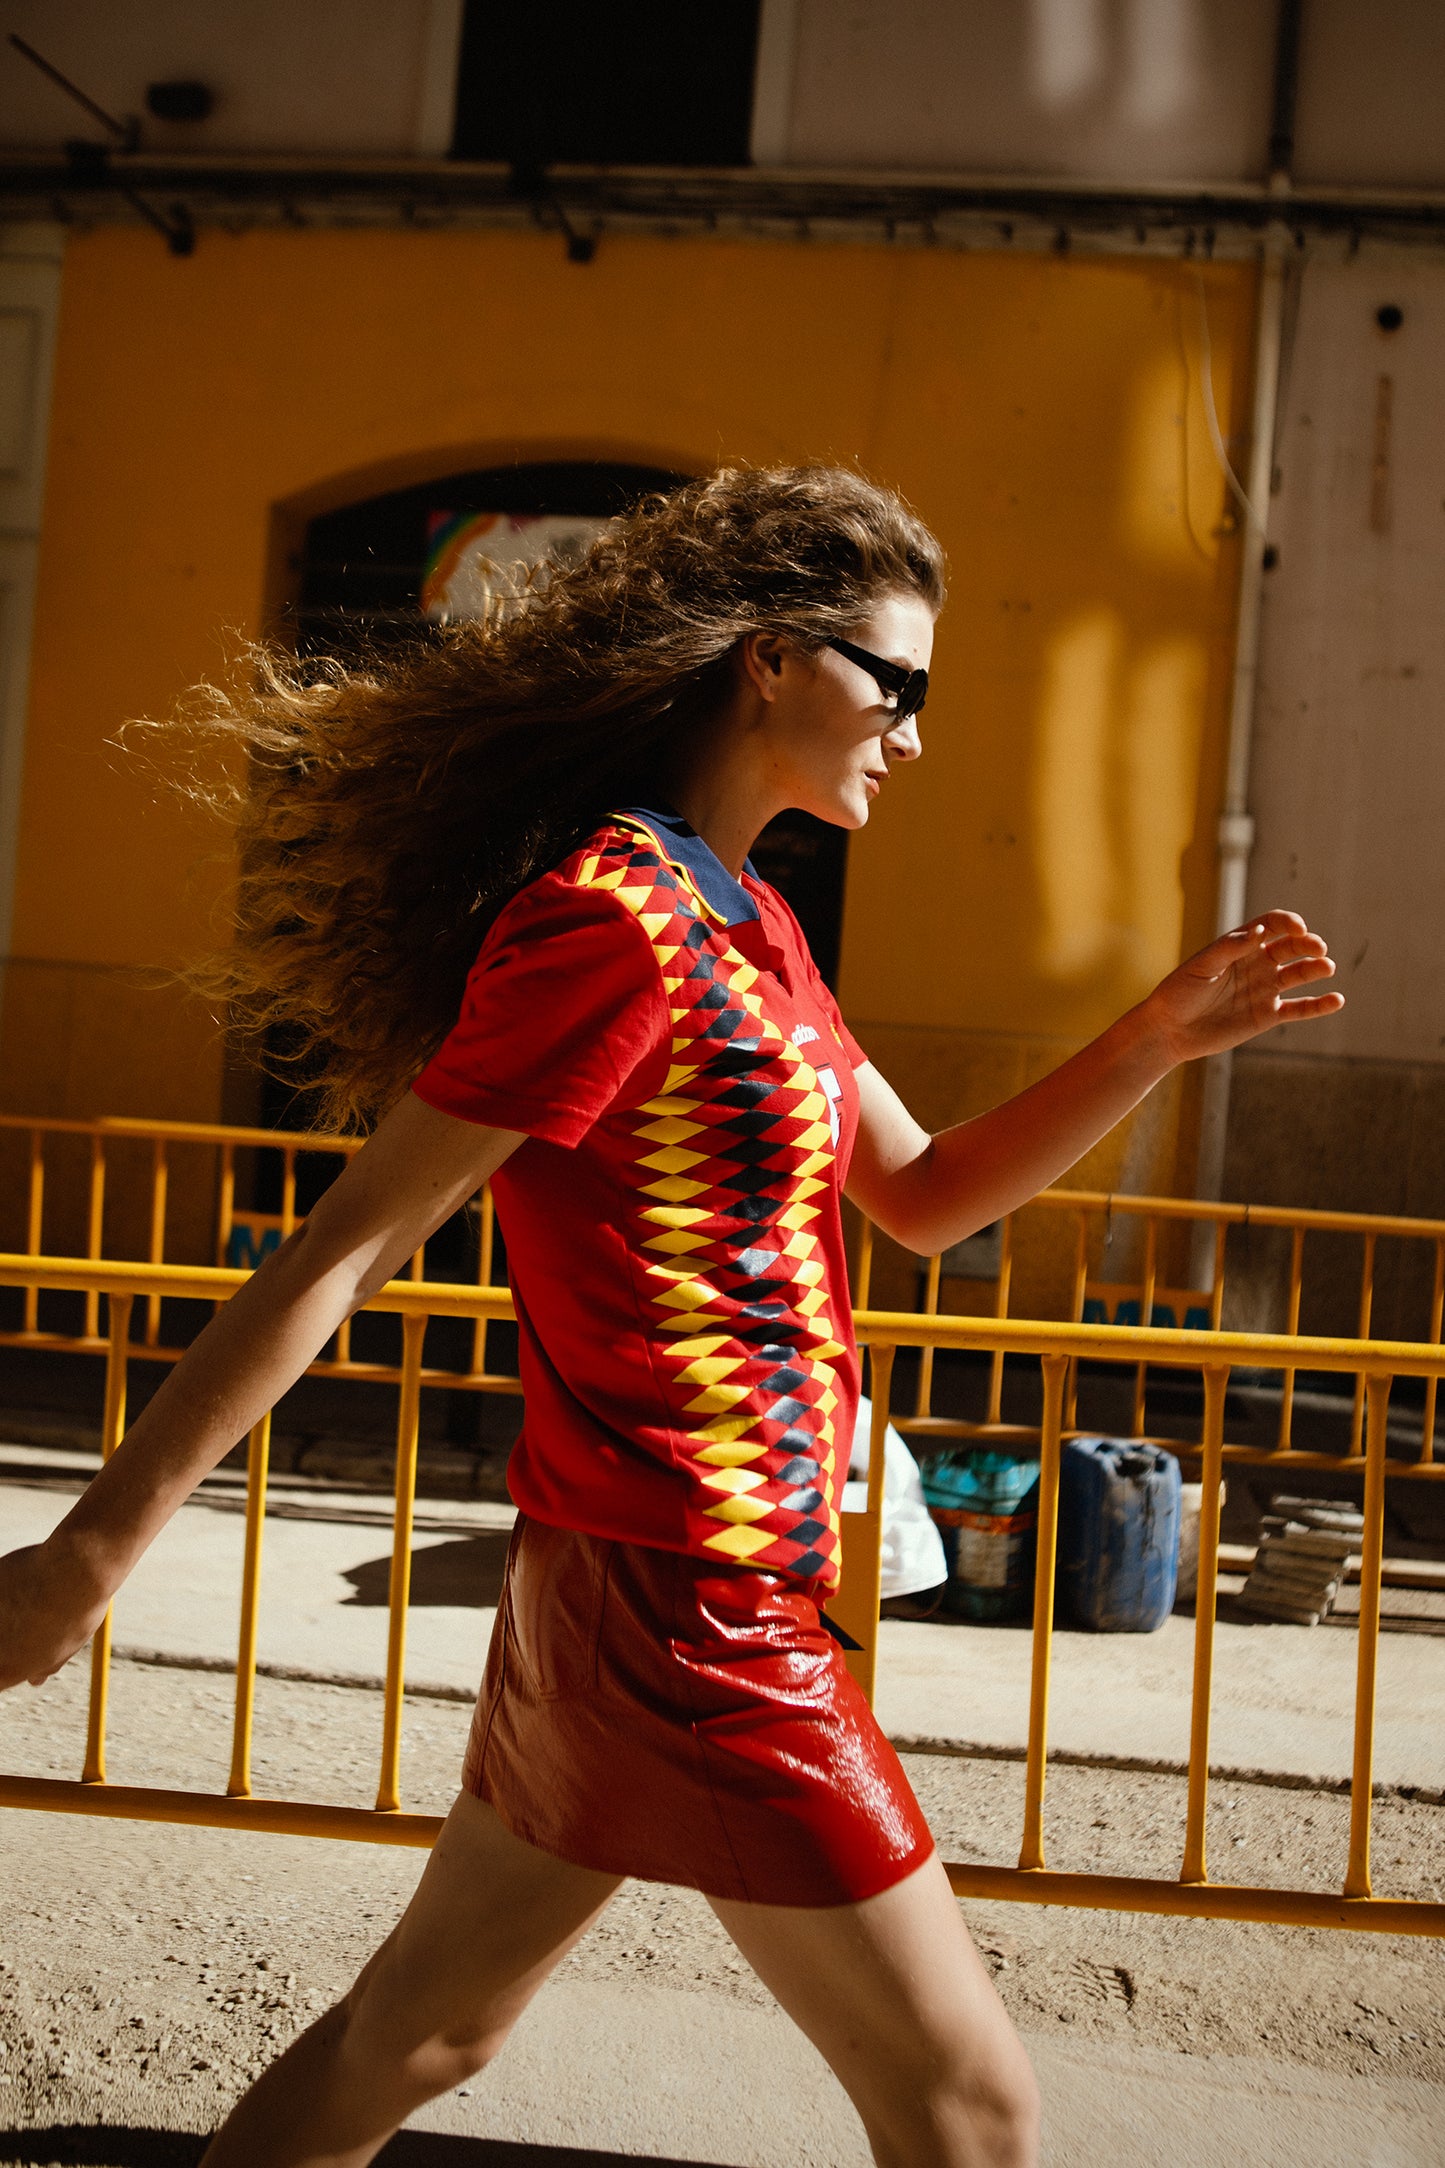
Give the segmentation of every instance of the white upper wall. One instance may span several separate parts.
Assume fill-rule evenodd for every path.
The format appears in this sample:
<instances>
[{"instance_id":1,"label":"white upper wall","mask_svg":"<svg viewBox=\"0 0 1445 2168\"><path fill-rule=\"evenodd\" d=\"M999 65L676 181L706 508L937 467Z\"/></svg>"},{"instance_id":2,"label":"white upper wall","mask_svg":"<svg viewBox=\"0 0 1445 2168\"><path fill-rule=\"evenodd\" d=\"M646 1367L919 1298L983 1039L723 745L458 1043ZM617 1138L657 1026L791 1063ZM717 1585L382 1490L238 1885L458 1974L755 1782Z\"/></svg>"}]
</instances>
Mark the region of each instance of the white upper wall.
<instances>
[{"instance_id":1,"label":"white upper wall","mask_svg":"<svg viewBox=\"0 0 1445 2168\"><path fill-rule=\"evenodd\" d=\"M1139 180L1251 179L1261 173L1269 129L1275 10L1258 0L911 0L799 0L789 162Z\"/></svg>"},{"instance_id":2,"label":"white upper wall","mask_svg":"<svg viewBox=\"0 0 1445 2168\"><path fill-rule=\"evenodd\" d=\"M1440 0L1305 0L1295 171L1298 180L1369 186L1434 187L1445 185L1445 4Z\"/></svg>"},{"instance_id":3,"label":"white upper wall","mask_svg":"<svg viewBox=\"0 0 1445 2168\"><path fill-rule=\"evenodd\" d=\"M1109 181L1246 181L1264 177L1271 103L1277 0L763 0L753 150L761 163L1046 175ZM357 155L444 155L450 140L463 0L10 0L0 30L17 30L110 110L143 116L147 148ZM1304 0L1296 174L1312 182L1445 188L1445 0ZM69 135L99 136L95 123L0 41L0 144L53 149ZM143 115L146 84L179 76L200 78L217 92L215 115L202 123L165 125ZM615 16L626 36L626 0Z\"/></svg>"},{"instance_id":4,"label":"white upper wall","mask_svg":"<svg viewBox=\"0 0 1445 2168\"><path fill-rule=\"evenodd\" d=\"M1106 181L1243 181L1264 179L1270 127L1277 9L1269 0L781 0L765 0L765 13L795 19L786 162L1047 175ZM1445 188L1445 0L1304 0L1296 174L1315 182Z\"/></svg>"},{"instance_id":5,"label":"white upper wall","mask_svg":"<svg viewBox=\"0 0 1445 2168\"><path fill-rule=\"evenodd\" d=\"M156 150L364 155L445 155L451 140L462 0L62 0L10 0L0 30L18 33L113 115L141 118L145 146ZM103 140L104 131L7 43L0 42L0 141L8 147L54 148L68 136ZM200 79L216 93L215 112L204 122L166 124L145 114L145 91L149 82Z\"/></svg>"}]
</instances>

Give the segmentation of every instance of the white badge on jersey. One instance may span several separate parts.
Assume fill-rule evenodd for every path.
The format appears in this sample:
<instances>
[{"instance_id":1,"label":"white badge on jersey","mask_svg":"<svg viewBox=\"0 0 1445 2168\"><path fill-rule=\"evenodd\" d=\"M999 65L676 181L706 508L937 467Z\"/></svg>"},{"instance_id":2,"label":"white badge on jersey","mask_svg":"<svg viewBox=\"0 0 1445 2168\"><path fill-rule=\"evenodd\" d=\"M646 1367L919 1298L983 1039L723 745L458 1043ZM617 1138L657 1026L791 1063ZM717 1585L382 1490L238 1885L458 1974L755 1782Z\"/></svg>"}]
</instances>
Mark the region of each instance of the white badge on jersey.
<instances>
[{"instance_id":1,"label":"white badge on jersey","mask_svg":"<svg viewBox=\"0 0 1445 2168\"><path fill-rule=\"evenodd\" d=\"M816 1070L819 1084L828 1101L832 1148L836 1151L841 1133L841 1119L839 1110L843 1095L841 1083L834 1068L828 1064L822 1064Z\"/></svg>"}]
</instances>

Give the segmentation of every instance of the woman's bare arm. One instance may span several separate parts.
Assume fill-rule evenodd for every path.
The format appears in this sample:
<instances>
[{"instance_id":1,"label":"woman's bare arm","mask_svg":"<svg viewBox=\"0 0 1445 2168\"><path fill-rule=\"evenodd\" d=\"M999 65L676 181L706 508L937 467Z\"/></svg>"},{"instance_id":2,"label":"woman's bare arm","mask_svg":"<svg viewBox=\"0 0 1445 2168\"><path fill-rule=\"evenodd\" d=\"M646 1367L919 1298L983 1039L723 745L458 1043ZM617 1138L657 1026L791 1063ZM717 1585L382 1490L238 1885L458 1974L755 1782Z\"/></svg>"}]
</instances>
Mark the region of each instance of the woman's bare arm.
<instances>
[{"instance_id":1,"label":"woman's bare arm","mask_svg":"<svg viewBox=\"0 0 1445 2168\"><path fill-rule=\"evenodd\" d=\"M437 1112L409 1093L348 1164L305 1221L219 1312L175 1367L113 1455L46 1543L0 1558L0 1689L51 1675L93 1631L109 1600L154 1537L199 1482L303 1373L340 1324L379 1289L443 1221L468 1200L524 1139L516 1132L472 1125Z\"/></svg>"},{"instance_id":2,"label":"woman's bare arm","mask_svg":"<svg viewBox=\"0 0 1445 2168\"><path fill-rule=\"evenodd\" d=\"M921 1254L936 1253L1026 1202L1071 1166L1180 1062L1234 1047L1287 1019L1298 1022L1337 1011L1343 997L1331 992L1284 1000L1335 971L1324 941L1293 912L1275 911L1217 940L1170 974L1148 998L1060 1068L999 1108L933 1136L921 1127L871 1064L858 1071L862 1111L847 1193L887 1235Z\"/></svg>"}]
</instances>

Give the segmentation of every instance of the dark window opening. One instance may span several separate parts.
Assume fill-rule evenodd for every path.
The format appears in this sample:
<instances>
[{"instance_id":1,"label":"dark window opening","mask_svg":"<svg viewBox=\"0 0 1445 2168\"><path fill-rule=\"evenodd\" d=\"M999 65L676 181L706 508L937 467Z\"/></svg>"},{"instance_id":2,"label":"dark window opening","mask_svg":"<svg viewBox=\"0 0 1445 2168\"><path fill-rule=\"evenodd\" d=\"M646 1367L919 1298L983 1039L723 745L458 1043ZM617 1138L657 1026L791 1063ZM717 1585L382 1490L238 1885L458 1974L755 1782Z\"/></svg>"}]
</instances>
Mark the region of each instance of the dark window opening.
<instances>
[{"instance_id":1,"label":"dark window opening","mask_svg":"<svg viewBox=\"0 0 1445 2168\"><path fill-rule=\"evenodd\" d=\"M463 159L507 162L527 174L554 163L733 167L748 163L759 10L758 0L633 0L623 7L604 7L595 0L534 0L529 7L492 0L466 0L452 154Z\"/></svg>"}]
</instances>

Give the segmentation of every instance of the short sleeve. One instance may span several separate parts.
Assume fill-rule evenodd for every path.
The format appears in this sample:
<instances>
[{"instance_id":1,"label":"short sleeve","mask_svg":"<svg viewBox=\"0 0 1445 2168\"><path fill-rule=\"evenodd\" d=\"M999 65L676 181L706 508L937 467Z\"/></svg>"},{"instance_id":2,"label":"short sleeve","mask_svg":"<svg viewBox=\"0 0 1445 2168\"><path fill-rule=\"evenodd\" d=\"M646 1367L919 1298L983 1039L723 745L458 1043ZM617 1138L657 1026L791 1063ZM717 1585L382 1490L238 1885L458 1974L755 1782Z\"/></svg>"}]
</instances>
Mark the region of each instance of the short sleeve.
<instances>
[{"instance_id":1,"label":"short sleeve","mask_svg":"<svg viewBox=\"0 0 1445 2168\"><path fill-rule=\"evenodd\" d=\"M565 1146L574 1146L607 1108L643 1084L654 1061L666 1062L670 1022L659 970L648 935L614 895L578 887L550 873L529 885L499 914L472 967L457 1024L412 1085L418 1097L439 1111L470 1122L514 1130Z\"/></svg>"}]
</instances>

